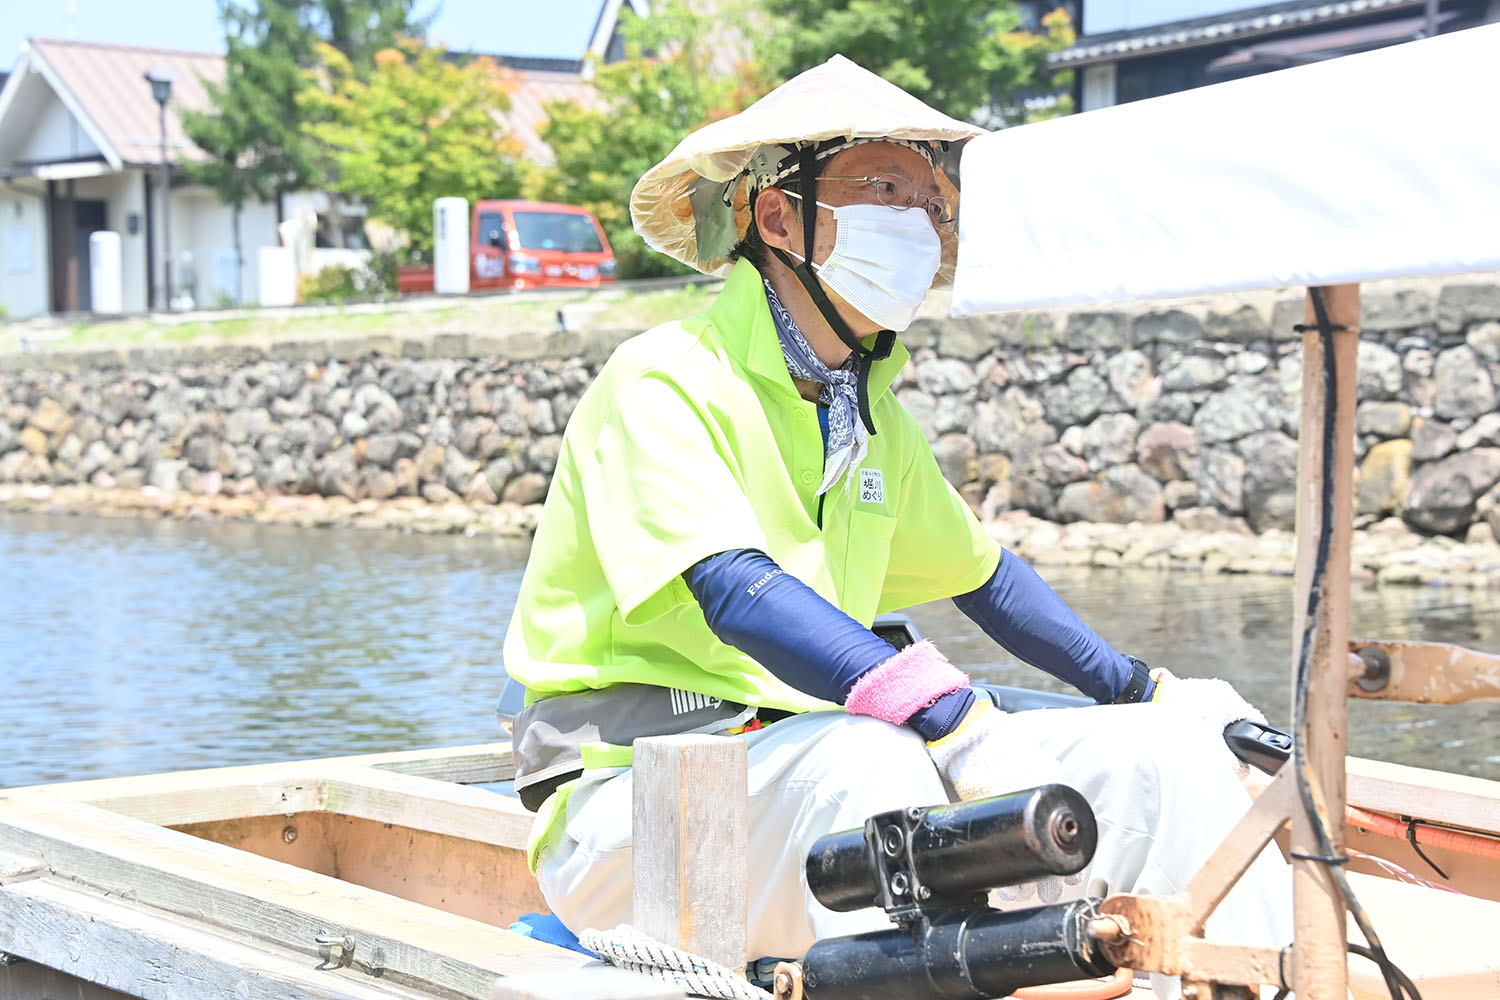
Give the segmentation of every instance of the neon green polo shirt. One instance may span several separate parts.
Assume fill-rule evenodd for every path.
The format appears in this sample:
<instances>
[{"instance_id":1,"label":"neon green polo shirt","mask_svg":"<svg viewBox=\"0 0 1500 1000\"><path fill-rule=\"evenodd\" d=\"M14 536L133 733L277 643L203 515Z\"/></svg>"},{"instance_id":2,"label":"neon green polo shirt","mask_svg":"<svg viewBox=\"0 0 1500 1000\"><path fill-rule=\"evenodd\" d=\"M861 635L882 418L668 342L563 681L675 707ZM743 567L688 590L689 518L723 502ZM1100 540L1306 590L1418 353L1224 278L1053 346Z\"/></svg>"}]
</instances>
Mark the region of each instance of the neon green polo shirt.
<instances>
[{"instance_id":1,"label":"neon green polo shirt","mask_svg":"<svg viewBox=\"0 0 1500 1000\"><path fill-rule=\"evenodd\" d=\"M803 712L833 706L784 684L752 658L715 638L681 574L704 557L739 548L758 549L856 620L869 626L877 614L973 590L990 579L1002 552L943 476L916 422L888 389L910 355L901 346L871 369L871 411L876 431L862 464L819 499L825 453L815 405L801 397L788 374L759 273L744 261L737 264L712 306L700 316L654 328L620 345L582 398L567 427L504 647L506 670L528 688L528 699L628 682L676 687L743 704Z\"/></svg>"}]
</instances>

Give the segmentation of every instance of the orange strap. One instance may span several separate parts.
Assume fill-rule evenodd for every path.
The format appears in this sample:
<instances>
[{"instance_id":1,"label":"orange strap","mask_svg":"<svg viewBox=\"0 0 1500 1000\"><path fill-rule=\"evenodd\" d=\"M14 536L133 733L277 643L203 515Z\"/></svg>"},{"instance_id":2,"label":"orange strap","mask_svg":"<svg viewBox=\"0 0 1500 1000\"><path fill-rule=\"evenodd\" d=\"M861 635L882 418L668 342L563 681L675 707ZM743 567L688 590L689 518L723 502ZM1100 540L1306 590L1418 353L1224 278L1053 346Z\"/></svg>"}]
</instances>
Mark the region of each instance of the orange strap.
<instances>
[{"instance_id":1,"label":"orange strap","mask_svg":"<svg viewBox=\"0 0 1500 1000\"><path fill-rule=\"evenodd\" d=\"M1416 841L1424 845L1442 848L1465 854L1490 860L1500 861L1500 840L1476 834L1429 825L1419 822L1409 823L1392 816L1368 811L1352 805L1346 807L1346 819L1349 824L1365 830L1404 841L1408 839L1408 829L1412 831Z\"/></svg>"}]
</instances>

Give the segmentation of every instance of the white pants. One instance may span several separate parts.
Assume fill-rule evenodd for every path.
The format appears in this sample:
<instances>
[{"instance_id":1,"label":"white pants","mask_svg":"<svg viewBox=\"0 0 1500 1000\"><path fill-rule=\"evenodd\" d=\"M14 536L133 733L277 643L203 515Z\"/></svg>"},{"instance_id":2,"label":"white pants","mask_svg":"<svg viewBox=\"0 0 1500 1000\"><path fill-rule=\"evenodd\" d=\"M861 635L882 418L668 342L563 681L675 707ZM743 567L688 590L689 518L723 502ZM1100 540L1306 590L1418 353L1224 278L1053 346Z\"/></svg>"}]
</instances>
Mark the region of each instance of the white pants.
<instances>
[{"instance_id":1,"label":"white pants","mask_svg":"<svg viewBox=\"0 0 1500 1000\"><path fill-rule=\"evenodd\" d=\"M808 892L802 867L814 840L827 833L861 827L869 815L902 807L941 804L951 799L919 736L911 729L839 711L796 716L740 738L747 742L749 779L748 954L752 957L801 957L817 939L892 927L878 908L845 914L825 909ZM1181 891L1251 804L1224 748L1193 745L1204 737L1176 732L1157 704L1021 712L1006 718L1060 763L1065 781L1085 796L1095 813L1100 835L1095 856L1073 895L1125 892L1172 894ZM538 870L541 891L556 914L570 929L609 928L632 919L631 770L623 768L584 772L568 803L565 831L542 854ZM1291 870L1269 846L1220 905L1206 926L1208 938L1279 948L1292 940ZM1177 993L1175 980L1155 983L1164 997Z\"/></svg>"}]
</instances>

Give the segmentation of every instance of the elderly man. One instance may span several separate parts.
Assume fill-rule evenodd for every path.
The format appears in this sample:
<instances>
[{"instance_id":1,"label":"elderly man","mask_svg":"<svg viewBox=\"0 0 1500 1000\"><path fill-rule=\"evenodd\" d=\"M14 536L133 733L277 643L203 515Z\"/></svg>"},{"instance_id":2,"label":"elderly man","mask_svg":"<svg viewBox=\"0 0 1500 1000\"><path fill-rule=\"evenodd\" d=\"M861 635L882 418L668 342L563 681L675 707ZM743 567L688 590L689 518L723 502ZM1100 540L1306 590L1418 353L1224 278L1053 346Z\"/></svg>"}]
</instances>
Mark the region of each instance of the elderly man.
<instances>
[{"instance_id":1,"label":"elderly man","mask_svg":"<svg viewBox=\"0 0 1500 1000\"><path fill-rule=\"evenodd\" d=\"M631 918L630 740L664 732L729 732L749 744L749 946L753 955L799 957L816 938L883 926L879 912L833 913L810 898L800 869L813 840L881 811L1066 781L1090 799L1101 828L1096 859L1072 889L1053 879L1030 888L1044 900L1066 891L1179 891L1249 804L1218 731L1226 719L1190 707L1192 682L1152 674L1083 625L1027 565L992 541L941 474L919 426L888 389L908 357L896 338L954 258L958 214L957 149L979 130L940 114L839 56L789 82L743 113L698 130L638 183L631 204L636 227L650 245L727 282L705 314L641 333L616 351L571 418L505 645L506 669L528 688L528 707L516 721L517 788L539 815L531 855L546 899L569 927L607 927ZM1072 683L1106 707L1008 715L995 708L928 642L896 651L868 629L878 613L949 597L1008 651ZM1209 929L1265 944L1285 943L1290 881L1279 862L1261 859Z\"/></svg>"}]
</instances>

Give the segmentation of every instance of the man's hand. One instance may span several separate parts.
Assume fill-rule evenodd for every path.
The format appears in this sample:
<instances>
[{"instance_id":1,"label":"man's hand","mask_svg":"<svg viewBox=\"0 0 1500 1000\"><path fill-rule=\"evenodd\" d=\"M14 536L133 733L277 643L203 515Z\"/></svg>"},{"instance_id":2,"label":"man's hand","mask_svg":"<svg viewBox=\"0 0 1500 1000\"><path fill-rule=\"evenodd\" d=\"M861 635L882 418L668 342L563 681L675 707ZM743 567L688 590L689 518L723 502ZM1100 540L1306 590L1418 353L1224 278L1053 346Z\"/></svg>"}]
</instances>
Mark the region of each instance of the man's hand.
<instances>
[{"instance_id":1,"label":"man's hand","mask_svg":"<svg viewBox=\"0 0 1500 1000\"><path fill-rule=\"evenodd\" d=\"M994 707L988 696L981 693L957 727L945 737L927 744L932 759L963 800L968 801L1063 781L1061 769L1057 761L1028 742L1013 735L1006 725L1007 714ZM1047 876L1035 882L995 889L995 895L1006 901L1021 902L1036 898L1048 903L1061 899L1067 885L1077 885L1082 877L1080 873L1065 877Z\"/></svg>"},{"instance_id":2,"label":"man's hand","mask_svg":"<svg viewBox=\"0 0 1500 1000\"><path fill-rule=\"evenodd\" d=\"M949 735L927 744L932 759L963 800L974 800L1062 781L1061 769L1056 760L1017 736L1004 724L1007 714L995 708L987 696L981 695Z\"/></svg>"}]
</instances>

